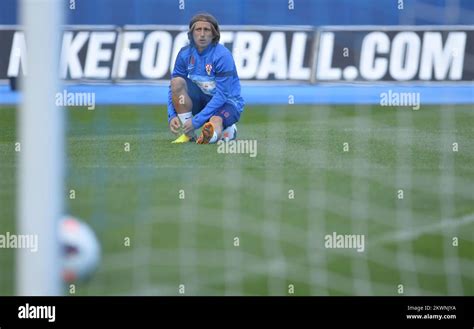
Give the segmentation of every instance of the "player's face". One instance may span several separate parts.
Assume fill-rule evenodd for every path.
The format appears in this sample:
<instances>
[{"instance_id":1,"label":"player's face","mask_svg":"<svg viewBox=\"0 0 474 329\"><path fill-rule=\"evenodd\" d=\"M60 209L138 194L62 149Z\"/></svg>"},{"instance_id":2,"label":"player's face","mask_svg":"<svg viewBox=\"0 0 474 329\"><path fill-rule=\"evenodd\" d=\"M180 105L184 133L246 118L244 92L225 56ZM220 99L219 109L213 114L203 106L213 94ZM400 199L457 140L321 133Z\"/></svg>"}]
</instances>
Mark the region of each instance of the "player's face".
<instances>
[{"instance_id":1,"label":"player's face","mask_svg":"<svg viewBox=\"0 0 474 329\"><path fill-rule=\"evenodd\" d=\"M197 21L193 33L193 38L196 45L199 51L201 51L204 49L211 43L214 36L211 27L211 23L202 21Z\"/></svg>"}]
</instances>

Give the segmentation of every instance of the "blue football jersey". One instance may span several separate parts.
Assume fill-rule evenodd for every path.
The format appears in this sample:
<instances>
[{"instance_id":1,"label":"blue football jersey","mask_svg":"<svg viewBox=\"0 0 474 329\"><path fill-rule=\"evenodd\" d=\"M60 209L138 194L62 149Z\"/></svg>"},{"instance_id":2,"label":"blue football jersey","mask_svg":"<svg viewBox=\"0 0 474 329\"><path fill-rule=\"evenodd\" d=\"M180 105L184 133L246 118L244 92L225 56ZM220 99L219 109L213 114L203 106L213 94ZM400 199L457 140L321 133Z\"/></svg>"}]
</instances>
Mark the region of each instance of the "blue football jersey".
<instances>
[{"instance_id":1,"label":"blue football jersey","mask_svg":"<svg viewBox=\"0 0 474 329\"><path fill-rule=\"evenodd\" d=\"M203 124L209 120L212 115L226 103L233 105L239 112L243 112L244 102L240 94L241 92L240 82L231 52L224 45L212 43L200 54L195 47L191 45L183 47L178 54L171 78L178 77L186 78L192 81L203 93L212 97L203 109L196 115L192 119L193 125L196 129L200 128ZM168 108L168 122L177 115L172 102L171 87L169 91Z\"/></svg>"}]
</instances>

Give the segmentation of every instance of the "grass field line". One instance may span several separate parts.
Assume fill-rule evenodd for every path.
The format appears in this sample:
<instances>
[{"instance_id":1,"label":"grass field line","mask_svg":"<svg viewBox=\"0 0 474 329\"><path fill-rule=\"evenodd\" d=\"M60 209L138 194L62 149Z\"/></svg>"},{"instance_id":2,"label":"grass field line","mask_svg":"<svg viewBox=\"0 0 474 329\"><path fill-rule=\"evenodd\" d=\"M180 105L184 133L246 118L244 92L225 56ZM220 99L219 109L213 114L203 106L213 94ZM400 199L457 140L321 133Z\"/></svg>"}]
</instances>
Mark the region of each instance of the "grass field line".
<instances>
[{"instance_id":1,"label":"grass field line","mask_svg":"<svg viewBox=\"0 0 474 329\"><path fill-rule=\"evenodd\" d=\"M387 242L388 237L390 242L396 237L401 237L405 239L411 236L414 238L426 232L437 232L446 227L470 224L473 220L474 214L470 214L457 219L443 220L434 224L423 226L415 226L413 230L404 233L396 232L396 222L392 225L391 230L394 230L390 233L382 234L383 238L378 238L376 245ZM287 221L281 221L280 225L285 234L275 237L270 235L266 238L275 238L299 247L303 248L300 244L301 237L308 233L304 227L288 224ZM245 233L253 235L260 230L259 223L252 220L251 215L243 211L238 212L228 210L227 215L240 219L241 226L240 230ZM326 206L323 210L329 210L341 216L349 215L339 205L347 204L349 208L352 202L357 202L332 194L326 193ZM374 208L370 208L372 217L366 220L370 222L379 222L387 227L387 209L381 208L374 212ZM220 227L218 223L216 225L214 218L218 218L220 211L206 207L205 211L210 213L217 212L212 216L206 216L201 219L201 224L216 227ZM309 210L314 209L318 206L314 204L303 204L296 198L291 202L295 201L298 206L304 206L309 207ZM377 214L382 216L380 221L375 219ZM162 220L156 220L152 223L162 223ZM360 232L359 233L369 234L372 232ZM366 204L360 204L357 206L366 206ZM166 222L173 222L167 219ZM305 223L299 222L298 223L305 225ZM282 200L274 200L279 202ZM347 222L348 227L350 222Z\"/></svg>"},{"instance_id":2,"label":"grass field line","mask_svg":"<svg viewBox=\"0 0 474 329\"><path fill-rule=\"evenodd\" d=\"M262 261L262 257L239 249L239 253L243 253L242 270L236 276L236 280L241 280L246 276L254 274L280 275L278 268L282 266L287 268L286 272L297 272L306 273L308 269L304 260L307 256L288 257L292 260L288 262L278 259ZM152 248L151 253L155 256L144 264L135 264L140 267L157 266L177 266L176 253L174 249L166 250L159 248ZM417 265L416 271L420 274L436 275L437 274L443 275L444 272L440 263L441 259L436 259L414 254ZM206 259L206 262L200 262L201 266L215 268L221 268L225 266L225 261L218 259L224 259L229 256L229 250L202 250L198 252L201 259ZM397 271L414 270L410 268L402 269L392 262L388 261L395 256L395 252L386 251L379 249L371 254L366 254L367 260L371 260ZM114 259L110 259L106 262L104 270L106 272L121 268L125 269L131 266L124 260L128 257L122 253L114 255ZM217 282L221 279L222 274L217 274L208 278L207 283L203 282L197 284L210 285ZM304 277L292 274L287 274L285 278L306 282ZM460 224L464 224L472 222L472 215L464 216ZM474 270L473 266L467 267L471 262L463 262L462 267L469 271ZM440 229L447 225L445 220L442 224L436 225L436 229ZM346 292L352 290L345 290L352 284L348 282L346 287L341 292ZM341 289L341 282L333 287ZM226 280L232 280L229 276L229 271L226 276ZM327 255L320 254L319 260ZM209 221L218 227L219 225L213 221ZM354 279L345 277L349 282ZM333 276L328 270L326 274ZM418 233L428 231L424 229ZM424 294L431 294L426 290ZM139 269L145 272L146 269Z\"/></svg>"},{"instance_id":3,"label":"grass field line","mask_svg":"<svg viewBox=\"0 0 474 329\"><path fill-rule=\"evenodd\" d=\"M282 264L282 259L277 259L258 262L246 267L247 270L240 274L241 279L253 275L261 275L278 276L287 282L309 282L306 273L310 273L306 264L300 264L302 258L297 257L292 259L291 263L284 264L286 267L285 271L278 271ZM325 268L325 269L318 269L312 272L315 276L331 278L324 281L325 289L329 288L344 293L349 293L354 294L355 291L353 285L357 281L362 281L365 286L370 279L371 292L377 291L376 295L385 294L396 294L395 288L399 282L394 282L393 286L388 284L379 283L380 277L375 278L365 278L349 276L338 273ZM435 295L440 293L423 289L417 286L415 287L411 286L410 282L405 282L406 292L407 295ZM413 268L400 269L394 263L393 269L399 272L403 270L408 271L413 271ZM219 278L216 274L216 277L210 277L207 284L215 283ZM423 274L432 276L438 274L437 271L430 270ZM385 261L385 265L389 264L392 265L392 262L387 262L387 256L381 256ZM436 267L438 270L442 268L442 264L438 264ZM446 275L442 270L440 276ZM422 274L419 270L416 274ZM458 294L464 293L459 290ZM368 294L365 291L361 294ZM323 271L322 275L318 274ZM419 262L417 258L416 262Z\"/></svg>"},{"instance_id":4,"label":"grass field line","mask_svg":"<svg viewBox=\"0 0 474 329\"><path fill-rule=\"evenodd\" d=\"M380 206L378 204L373 202L369 204L356 200L352 200L332 192L317 190L306 191L309 193L323 193L326 197L326 204L323 210L351 220L369 220L380 224L386 227L396 228L397 224L395 220L395 203L400 201L395 199L397 197L396 193L399 187L393 186L392 191L394 202L394 207L392 208ZM366 207L369 209L370 219L366 218L351 218L350 208L351 206L362 207ZM298 197L290 201L293 204L311 210L319 207L315 204L306 202L305 198ZM417 219L424 218L427 216L413 211L413 217ZM252 180L263 184L262 180L255 175ZM282 202L281 198L275 198L274 202ZM295 193L300 194L305 191L296 190ZM285 190L280 192L283 198ZM386 220L391 216L392 216L392 220ZM349 222L346 223L349 227Z\"/></svg>"},{"instance_id":5,"label":"grass field line","mask_svg":"<svg viewBox=\"0 0 474 329\"><path fill-rule=\"evenodd\" d=\"M250 253L240 250L244 260L239 268L236 267L224 274L214 270L212 275L207 275L202 279L203 275L196 274L197 278L193 278L192 283L202 288L204 293L208 293L210 286L225 283L230 285L252 275L274 275L284 279L289 283L308 282L309 269L307 263L301 263L305 257L291 257L291 262L284 263L281 259L274 259L264 260ZM177 266L176 249L165 250L155 248L150 252L154 256L143 264L135 263L134 271L149 271L150 266L167 268ZM326 269L315 269L313 276L322 271L330 278L327 283L331 289L345 293L353 293L352 286L354 278L337 273ZM223 250L213 250L207 251L203 250L199 252L200 259L207 259L199 263L202 272L203 267L218 269L226 265L225 258L229 256L229 251ZM126 257L123 253L114 255L113 259L107 259L101 272L109 272L124 269L130 269L130 263L126 259L134 256L131 250ZM391 285L374 282L370 283L375 290L377 295L388 294L396 288ZM393 258L394 253L385 255L381 254L379 258L384 261L385 266L389 264L397 271L405 270L409 271L413 268L401 269L386 260ZM439 292L433 292L419 288L414 288L420 290L414 290L405 294L421 294L428 295L439 294ZM439 273L433 269L426 270L426 274L432 276ZM425 267L426 263L421 259L416 258L416 264ZM162 284L157 290L162 290L158 294L167 294ZM437 264L436 269L438 270L442 267L439 261L432 261ZM175 288L168 288L169 293L174 294ZM468 262L462 265L469 271L473 269L467 269ZM287 267L286 271L279 270L282 266ZM369 280L366 278L355 278L357 280ZM405 287L410 287L409 283L405 283ZM192 290L199 289L195 285ZM133 290L125 293L134 293ZM442 270L440 275L445 274ZM420 270L416 273L422 274ZM417 266L418 271L421 266ZM152 287L158 288L154 284Z\"/></svg>"},{"instance_id":6,"label":"grass field line","mask_svg":"<svg viewBox=\"0 0 474 329\"><path fill-rule=\"evenodd\" d=\"M279 222L280 229L284 234L275 235L270 233L265 237L268 239L273 239L305 250L305 247L301 239L311 233L313 238L323 241L323 235L333 232L329 229L335 225L328 225L328 220L324 218L313 218L314 222L324 220L327 228L326 232L308 232L306 228L308 221L307 215L303 217L293 219L294 225L285 220ZM239 231L244 234L257 238L261 236L260 232L262 229L262 222L253 218L251 214L245 211L226 210L226 215L236 220L238 219L240 224L239 230L234 234L239 235ZM207 227L221 229L222 225L221 220L216 220L223 212L219 209L205 208L206 216L200 217L199 224ZM148 222L153 225L158 225L162 223L171 223L176 222L168 216L164 216L160 219ZM338 221L338 230L342 233L347 233L350 227L350 221L345 222ZM341 215L347 215L347 213L336 208L333 210ZM226 229L232 230L232 227L226 227ZM373 223L373 218L368 221ZM367 232L358 232L360 233L367 234ZM314 204L312 207L316 207Z\"/></svg>"},{"instance_id":7,"label":"grass field line","mask_svg":"<svg viewBox=\"0 0 474 329\"><path fill-rule=\"evenodd\" d=\"M376 247L383 244L394 242L407 241L412 240L426 234L437 232L447 228L453 228L473 223L474 221L474 213L470 213L465 215L461 217L455 218L443 219L439 222L431 225L422 226L418 227L413 227L412 230L407 230L391 233L384 235L377 239L369 243L369 247Z\"/></svg>"}]
</instances>

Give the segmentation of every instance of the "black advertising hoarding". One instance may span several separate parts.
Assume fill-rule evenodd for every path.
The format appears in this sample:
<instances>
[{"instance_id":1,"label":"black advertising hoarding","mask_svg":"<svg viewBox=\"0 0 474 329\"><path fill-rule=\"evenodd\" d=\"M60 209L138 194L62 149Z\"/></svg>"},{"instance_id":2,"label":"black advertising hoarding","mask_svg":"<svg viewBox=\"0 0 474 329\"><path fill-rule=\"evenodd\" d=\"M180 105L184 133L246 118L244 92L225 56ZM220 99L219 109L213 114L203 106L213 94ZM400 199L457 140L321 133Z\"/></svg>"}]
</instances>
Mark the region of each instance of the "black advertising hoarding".
<instances>
[{"instance_id":1,"label":"black advertising hoarding","mask_svg":"<svg viewBox=\"0 0 474 329\"><path fill-rule=\"evenodd\" d=\"M318 30L308 27L222 26L221 41L233 54L240 80L270 83L369 83L384 82L397 83L414 81L433 82L471 82L474 77L474 28L465 26L437 27L422 26L384 27L377 26L365 27L350 26L324 27ZM178 51L188 43L186 26L127 26L119 28L112 26L79 26L66 28L63 34L59 70L61 79L76 82L168 82ZM24 33L17 27L0 27L0 80L17 77L27 71L25 54L27 50Z\"/></svg>"},{"instance_id":2,"label":"black advertising hoarding","mask_svg":"<svg viewBox=\"0 0 474 329\"><path fill-rule=\"evenodd\" d=\"M401 82L410 81L443 82L472 81L474 77L474 31L472 27L429 27L425 26L393 27L378 27L332 27L324 28L319 32L317 58L316 81L323 82Z\"/></svg>"},{"instance_id":3,"label":"black advertising hoarding","mask_svg":"<svg viewBox=\"0 0 474 329\"><path fill-rule=\"evenodd\" d=\"M62 79L75 81L156 82L169 80L176 56L180 49L188 43L187 31L179 26L128 26L118 29L111 27L92 27L69 27L64 31L61 52L60 74ZM243 28L222 26L221 41L233 54L241 80L260 81L284 81L309 82L312 76L314 41L314 31L310 28L289 28L247 27ZM25 69L25 60L26 46L24 32L11 28L0 30L0 80L16 77Z\"/></svg>"},{"instance_id":4,"label":"black advertising hoarding","mask_svg":"<svg viewBox=\"0 0 474 329\"><path fill-rule=\"evenodd\" d=\"M20 48L15 49L13 42L13 38L15 34L16 28L7 28L3 27L5 28L0 28L0 80L4 80L10 77L18 77L20 70L22 70L24 65L18 65L13 57L17 55L20 60ZM26 57L21 60L25 61ZM20 67L15 67L16 64Z\"/></svg>"},{"instance_id":5,"label":"black advertising hoarding","mask_svg":"<svg viewBox=\"0 0 474 329\"><path fill-rule=\"evenodd\" d=\"M115 51L119 34L119 30L112 26L85 26L79 29L66 27L64 32L61 44L61 57L59 65L59 71L61 79L70 80L76 80L83 79L103 81L111 80L113 65L116 56ZM25 34L20 28L0 28L0 80L14 78L28 73L28 69L26 61L27 44Z\"/></svg>"}]
</instances>

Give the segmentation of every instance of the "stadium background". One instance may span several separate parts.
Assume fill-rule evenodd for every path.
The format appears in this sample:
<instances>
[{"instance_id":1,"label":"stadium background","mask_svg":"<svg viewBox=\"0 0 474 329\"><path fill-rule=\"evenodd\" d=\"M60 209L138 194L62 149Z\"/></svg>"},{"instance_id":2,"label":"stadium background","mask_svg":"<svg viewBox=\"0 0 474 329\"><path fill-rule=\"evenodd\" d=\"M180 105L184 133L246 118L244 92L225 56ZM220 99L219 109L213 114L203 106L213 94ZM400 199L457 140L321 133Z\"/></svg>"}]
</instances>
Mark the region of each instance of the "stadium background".
<instances>
[{"instance_id":1,"label":"stadium background","mask_svg":"<svg viewBox=\"0 0 474 329\"><path fill-rule=\"evenodd\" d=\"M243 93L247 106L239 128L240 138L258 140L258 156L217 154L214 147L199 148L194 145L172 146L166 126L166 84L114 84L108 81L97 84L67 84L68 91L96 93L97 108L93 111L71 106L68 111L66 199L69 213L89 223L97 233L103 246L103 263L91 281L77 284L77 294L90 295L177 295L183 283L186 295L288 295L294 289L295 295L458 295L474 293L473 190L473 94L472 79L464 81L388 82L349 84L343 81L287 84L283 81L265 81L261 85L243 82ZM193 13L203 10L213 13L222 25L265 26L271 28L291 25L300 30L305 26L318 30L323 26L409 26L461 26L472 25L473 1L402 1L404 9L398 9L400 1L294 1L294 9L289 10L289 1L215 1L95 1L75 0L75 10L66 10L68 25L109 25L122 28L126 25L180 25L184 30ZM20 93L11 91L8 79L0 85L0 205L0 232L15 231L16 152L16 106L21 98ZM344 234L365 234L367 241L365 252L324 248L324 236L333 232ZM421 93L421 109L415 112L406 107L380 106L380 94L388 91ZM0 250L0 295L13 295L14 255L13 250ZM0 3L0 24L12 29L16 23L17 1L7 0ZM470 75L473 70L471 53L466 58L464 69ZM124 143L130 143L131 152L124 152ZM459 246L453 247L453 236L459 239ZM459 151L453 152L453 143L459 144ZM178 198L182 189L186 195L184 200ZM70 198L70 190L75 190L75 199ZM398 199L400 188L405 198ZM131 246L123 244L130 237Z\"/></svg>"},{"instance_id":2,"label":"stadium background","mask_svg":"<svg viewBox=\"0 0 474 329\"><path fill-rule=\"evenodd\" d=\"M194 13L203 10L208 11L219 17L220 24L231 25L268 25L272 24L279 25L398 25L402 24L419 25L445 25L449 24L466 25L472 24L472 2L468 0L430 0L402 1L404 10L393 10L398 8L399 1L384 1L362 0L356 2L349 0L320 0L316 1L304 0L293 1L294 9L288 11L290 1L282 0L264 0L254 1L248 0L219 2L210 0L196 1L183 1L184 9L180 9L180 0L166 0L161 1L145 0L141 1L119 0L103 0L99 1L85 0L75 0L75 9L66 13L68 24L110 24L115 25L138 24L152 24L187 25ZM16 24L17 0L4 0L2 4L0 15L1 24ZM66 7L70 1L65 1Z\"/></svg>"}]
</instances>

